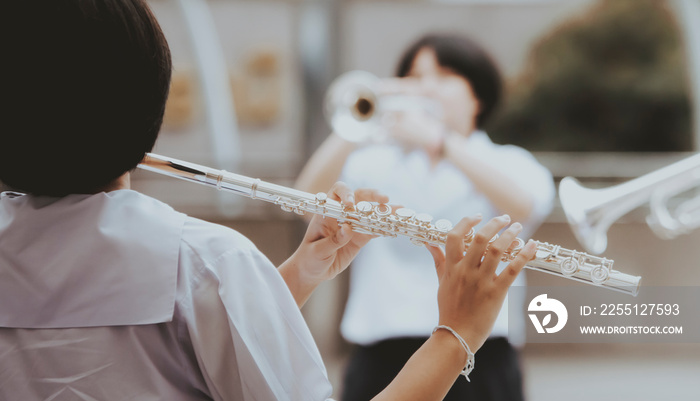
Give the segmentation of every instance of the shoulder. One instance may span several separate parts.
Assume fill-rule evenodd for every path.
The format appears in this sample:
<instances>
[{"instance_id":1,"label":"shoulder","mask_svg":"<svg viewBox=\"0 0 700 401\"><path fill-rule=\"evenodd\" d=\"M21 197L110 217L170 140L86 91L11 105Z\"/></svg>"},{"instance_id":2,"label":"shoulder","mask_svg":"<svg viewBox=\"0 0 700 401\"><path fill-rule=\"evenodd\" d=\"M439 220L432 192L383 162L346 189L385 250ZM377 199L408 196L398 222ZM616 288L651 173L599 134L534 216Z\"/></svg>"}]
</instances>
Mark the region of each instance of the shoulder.
<instances>
[{"instance_id":1,"label":"shoulder","mask_svg":"<svg viewBox=\"0 0 700 401\"><path fill-rule=\"evenodd\" d=\"M209 266L214 266L222 257L234 255L253 257L257 257L262 256L260 252L252 242L248 238L231 228L187 216L183 227L182 238L182 242L183 252L188 252L196 255L196 257Z\"/></svg>"},{"instance_id":2,"label":"shoulder","mask_svg":"<svg viewBox=\"0 0 700 401\"><path fill-rule=\"evenodd\" d=\"M178 290L181 307L186 309L198 306L222 312L219 307L222 302L230 307L234 307L245 302L245 294L259 293L271 286L276 286L280 292L284 290L282 278L278 273L276 268L265 255L260 252L250 240L233 229L194 218L187 217L183 230L178 261Z\"/></svg>"},{"instance_id":3,"label":"shoulder","mask_svg":"<svg viewBox=\"0 0 700 401\"><path fill-rule=\"evenodd\" d=\"M147 219L152 222L157 221L176 220L181 221L181 244L195 250L200 250L212 255L219 255L233 249L245 251L257 251L253 243L243 235L231 228L192 217L175 210L169 205L149 196L136 191L126 190L128 191L118 191L104 195L119 202L120 209L130 208L139 210L141 219Z\"/></svg>"},{"instance_id":4,"label":"shoulder","mask_svg":"<svg viewBox=\"0 0 700 401\"><path fill-rule=\"evenodd\" d=\"M530 175L535 175L550 180L552 179L551 172L537 160L532 153L522 147L510 144L499 144L492 142L486 133L482 131L475 131L470 139L470 144L478 153L494 162L504 170L516 171L521 174Z\"/></svg>"},{"instance_id":5,"label":"shoulder","mask_svg":"<svg viewBox=\"0 0 700 401\"><path fill-rule=\"evenodd\" d=\"M170 206L156 199L135 191L117 191L106 195L119 203L119 209L135 216L142 222L148 221L150 225L166 225L167 230L151 231L149 239L155 241L163 241L162 235L168 232L178 231L180 240L180 252L189 250L197 254L206 262L212 262L223 254L234 251L246 253L253 253L258 251L254 244L247 238L231 228L192 217L175 210ZM144 229L143 225L139 228Z\"/></svg>"},{"instance_id":6,"label":"shoulder","mask_svg":"<svg viewBox=\"0 0 700 401\"><path fill-rule=\"evenodd\" d=\"M491 161L494 167L504 174L517 182L522 184L522 188L530 192L533 197L538 216L545 216L551 209L555 193L554 180L550 171L536 159L534 155L522 147L508 144L504 145L493 143L485 132L477 131L472 135L475 135L473 143L478 154Z\"/></svg>"},{"instance_id":7,"label":"shoulder","mask_svg":"<svg viewBox=\"0 0 700 401\"><path fill-rule=\"evenodd\" d=\"M475 131L470 139L470 145L488 155L501 159L514 159L514 161L541 166L541 165L533 155L527 150L519 146L510 144L500 144L494 143L486 133L482 131Z\"/></svg>"}]
</instances>

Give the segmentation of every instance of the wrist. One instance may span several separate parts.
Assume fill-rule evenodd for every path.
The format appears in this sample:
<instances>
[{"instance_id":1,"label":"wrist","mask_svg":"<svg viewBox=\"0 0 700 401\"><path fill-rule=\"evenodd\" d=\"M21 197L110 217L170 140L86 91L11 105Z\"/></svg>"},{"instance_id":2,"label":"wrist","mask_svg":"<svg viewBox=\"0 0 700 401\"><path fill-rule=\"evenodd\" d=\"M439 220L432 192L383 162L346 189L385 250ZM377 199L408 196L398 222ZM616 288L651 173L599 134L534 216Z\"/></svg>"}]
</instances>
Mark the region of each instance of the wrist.
<instances>
[{"instance_id":1,"label":"wrist","mask_svg":"<svg viewBox=\"0 0 700 401\"><path fill-rule=\"evenodd\" d=\"M447 131L441 129L434 135L432 141L428 145L428 153L432 156L436 158L441 159L445 157L446 145L447 138L449 134Z\"/></svg>"},{"instance_id":2,"label":"wrist","mask_svg":"<svg viewBox=\"0 0 700 401\"><path fill-rule=\"evenodd\" d=\"M451 324L440 319L436 327L445 326L452 328L470 347L471 351L476 352L480 349L483 344L484 340L488 337L489 333L481 333L475 329L474 321L470 321L471 324L462 324L464 325L457 324L455 320L452 321L456 324ZM442 330L438 330L437 332Z\"/></svg>"},{"instance_id":3,"label":"wrist","mask_svg":"<svg viewBox=\"0 0 700 401\"><path fill-rule=\"evenodd\" d=\"M434 335L439 332L444 332L450 334L453 338L453 343L457 342L462 350L460 354L464 356L461 374L465 377L467 381L470 381L468 376L475 366L475 356L468 343L460 334L449 326L445 325L439 325L434 328L432 334Z\"/></svg>"},{"instance_id":4,"label":"wrist","mask_svg":"<svg viewBox=\"0 0 700 401\"><path fill-rule=\"evenodd\" d=\"M295 300L299 307L303 305L314 290L324 280L311 276L303 267L305 263L300 263L298 255L295 253L278 267L278 271L287 285Z\"/></svg>"},{"instance_id":5,"label":"wrist","mask_svg":"<svg viewBox=\"0 0 700 401\"><path fill-rule=\"evenodd\" d=\"M298 250L293 254L292 254L288 260L284 262L290 274L294 275L296 281L299 286L306 287L310 287L314 288L329 279L325 273L325 269L322 273L313 268L316 266L315 259L309 252L304 252L304 244L302 244Z\"/></svg>"},{"instance_id":6,"label":"wrist","mask_svg":"<svg viewBox=\"0 0 700 401\"><path fill-rule=\"evenodd\" d=\"M463 141L465 138L461 135L452 131L446 131L444 134L441 157L449 160L453 160L452 158L455 153L460 157L459 155L464 155L468 150L464 145Z\"/></svg>"}]
</instances>

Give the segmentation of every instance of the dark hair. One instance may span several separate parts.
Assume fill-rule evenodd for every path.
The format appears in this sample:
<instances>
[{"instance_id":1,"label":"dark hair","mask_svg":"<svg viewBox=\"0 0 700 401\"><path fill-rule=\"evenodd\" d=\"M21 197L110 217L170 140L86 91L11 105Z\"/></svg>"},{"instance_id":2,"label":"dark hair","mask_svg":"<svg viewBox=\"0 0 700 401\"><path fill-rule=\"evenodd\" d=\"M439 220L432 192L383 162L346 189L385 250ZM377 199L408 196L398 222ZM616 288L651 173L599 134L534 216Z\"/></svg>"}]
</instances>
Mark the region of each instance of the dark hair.
<instances>
[{"instance_id":1,"label":"dark hair","mask_svg":"<svg viewBox=\"0 0 700 401\"><path fill-rule=\"evenodd\" d=\"M404 78L410 71L415 58L421 49L429 48L435 51L438 62L442 67L449 68L469 81L476 96L480 102L480 111L476 118L476 126L481 128L486 123L500 101L502 88L502 81L500 73L495 63L484 49L468 38L457 34L429 34L421 38L409 46L402 56L398 65L396 75Z\"/></svg>"},{"instance_id":2,"label":"dark hair","mask_svg":"<svg viewBox=\"0 0 700 401\"><path fill-rule=\"evenodd\" d=\"M101 189L123 174L135 168L147 152L152 149L161 126L171 78L171 56L166 40L155 18L144 0L23 0L8 2L2 6L1 28L3 61L0 65L2 94L8 101L0 113L3 124L0 145L0 180L11 188L39 195L61 196L73 193L89 193Z\"/></svg>"}]
</instances>

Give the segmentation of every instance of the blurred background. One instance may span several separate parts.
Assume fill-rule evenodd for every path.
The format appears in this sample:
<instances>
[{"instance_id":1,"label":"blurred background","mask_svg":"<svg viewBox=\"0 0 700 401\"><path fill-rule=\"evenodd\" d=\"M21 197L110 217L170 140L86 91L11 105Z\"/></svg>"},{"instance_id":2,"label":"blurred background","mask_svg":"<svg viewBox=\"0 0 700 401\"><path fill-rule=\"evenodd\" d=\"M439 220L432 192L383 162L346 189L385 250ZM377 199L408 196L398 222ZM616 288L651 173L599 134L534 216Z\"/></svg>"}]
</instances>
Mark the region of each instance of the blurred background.
<instances>
[{"instance_id":1,"label":"blurred background","mask_svg":"<svg viewBox=\"0 0 700 401\"><path fill-rule=\"evenodd\" d=\"M697 98L700 73L700 1L692 0L468 0L460 1L258 0L149 0L172 48L175 71L163 130L156 148L158 153L291 186L309 156L331 131L323 115L323 96L331 81L343 72L360 68L382 77L391 76L402 49L427 32L463 32L478 41L495 57L507 81L506 100L487 130L495 143L513 143L528 149L552 172L557 182L564 176L575 176L588 187L606 187L637 177L693 154L698 146ZM700 399L700 347L696 344L526 344L521 350L527 396L531 400L606 400ZM191 215L232 227L252 239L275 264L281 263L298 246L306 224L296 216L269 205L138 171L132 186ZM658 240L645 223L647 205L626 215L610 228L605 256L615 260L615 266L626 273L643 276L643 286L700 286L700 231L669 241ZM347 293L348 277L346 273L318 289L303 311L323 355L338 396L349 347L339 335L339 323ZM558 203L533 238L581 250ZM534 285L575 285L540 273L527 271L528 283Z\"/></svg>"}]
</instances>

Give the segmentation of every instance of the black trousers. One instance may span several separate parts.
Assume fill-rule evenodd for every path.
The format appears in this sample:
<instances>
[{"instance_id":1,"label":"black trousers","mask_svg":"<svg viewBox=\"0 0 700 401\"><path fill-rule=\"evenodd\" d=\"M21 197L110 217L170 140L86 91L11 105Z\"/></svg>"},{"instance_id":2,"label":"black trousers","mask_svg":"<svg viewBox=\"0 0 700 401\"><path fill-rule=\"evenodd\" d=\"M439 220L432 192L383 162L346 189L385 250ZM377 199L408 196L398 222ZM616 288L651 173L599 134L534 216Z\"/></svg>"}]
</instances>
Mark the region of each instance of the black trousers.
<instances>
[{"instance_id":1,"label":"black trousers","mask_svg":"<svg viewBox=\"0 0 700 401\"><path fill-rule=\"evenodd\" d=\"M476 354L475 367L469 377L472 382L468 382L460 375L450 390L444 400L505 401L520 401L524 399L520 364L517 352L504 338L488 339ZM425 342L428 338L407 338L386 340L371 346L357 346L350 360L346 373L341 401L367 401L383 390L393 379L416 350Z\"/></svg>"}]
</instances>

